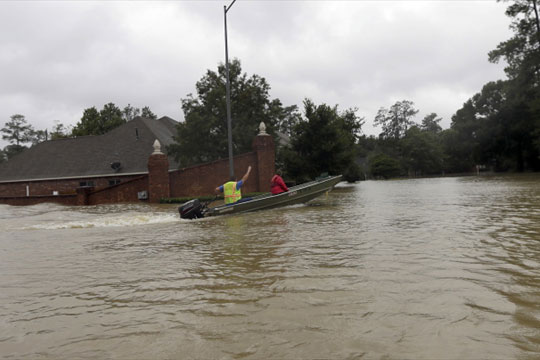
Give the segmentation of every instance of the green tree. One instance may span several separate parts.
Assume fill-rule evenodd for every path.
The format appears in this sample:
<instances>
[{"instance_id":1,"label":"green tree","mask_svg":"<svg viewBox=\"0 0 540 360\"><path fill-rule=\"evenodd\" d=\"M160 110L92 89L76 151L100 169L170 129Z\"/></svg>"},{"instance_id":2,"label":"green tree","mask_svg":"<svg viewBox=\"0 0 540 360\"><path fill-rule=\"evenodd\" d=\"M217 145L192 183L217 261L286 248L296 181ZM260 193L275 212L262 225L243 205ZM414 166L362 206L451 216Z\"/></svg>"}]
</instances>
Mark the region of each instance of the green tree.
<instances>
[{"instance_id":1,"label":"green tree","mask_svg":"<svg viewBox=\"0 0 540 360\"><path fill-rule=\"evenodd\" d=\"M32 138L33 130L32 126L29 124L27 122L24 115L17 114L10 116L10 121L6 122L5 127L0 130L3 133L2 138L3 140L7 140L10 144L19 145L30 142Z\"/></svg>"},{"instance_id":2,"label":"green tree","mask_svg":"<svg viewBox=\"0 0 540 360\"><path fill-rule=\"evenodd\" d=\"M84 110L81 120L77 123L72 132L72 136L100 135L104 134L113 129L125 123L126 121L122 116L122 112L114 103L109 103L104 105L103 109L99 111L94 107L88 108Z\"/></svg>"},{"instance_id":3,"label":"green tree","mask_svg":"<svg viewBox=\"0 0 540 360\"><path fill-rule=\"evenodd\" d=\"M122 111L116 105L112 103L107 103L100 112L100 116L102 125L102 134L103 134L127 122L122 117Z\"/></svg>"},{"instance_id":4,"label":"green tree","mask_svg":"<svg viewBox=\"0 0 540 360\"><path fill-rule=\"evenodd\" d=\"M75 126L72 131L72 135L74 136L97 135L101 133L101 121L99 113L95 106L84 110L83 115L80 121Z\"/></svg>"},{"instance_id":5,"label":"green tree","mask_svg":"<svg viewBox=\"0 0 540 360\"><path fill-rule=\"evenodd\" d=\"M476 142L474 152L474 157L477 164L481 164L493 166L498 170L508 170L511 168L514 170L523 165L523 160L518 158L522 157L521 151L513 146L514 141L523 136L516 131L511 132L511 128L521 122L520 119L513 119L509 111L507 99L508 82L500 80L496 82L491 82L484 85L480 93L475 94L472 99L472 103L475 109L475 127L476 129L474 134ZM515 157L513 161L507 161L510 157Z\"/></svg>"},{"instance_id":6,"label":"green tree","mask_svg":"<svg viewBox=\"0 0 540 360\"><path fill-rule=\"evenodd\" d=\"M122 119L126 122L128 122L132 120L136 117L140 115L141 112L140 109L132 107L129 103L122 111Z\"/></svg>"},{"instance_id":7,"label":"green tree","mask_svg":"<svg viewBox=\"0 0 540 360\"><path fill-rule=\"evenodd\" d=\"M460 134L454 129L450 128L442 131L439 136L440 136L441 145L443 150L443 157L442 161L443 171L447 173L459 173L471 171L474 165L474 161L472 161L470 152L464 151L462 146L464 145L459 141ZM459 154L463 154L464 157L460 157Z\"/></svg>"},{"instance_id":8,"label":"green tree","mask_svg":"<svg viewBox=\"0 0 540 360\"><path fill-rule=\"evenodd\" d=\"M473 100L469 99L464 104L456 113L452 118L451 128L452 132L446 132L444 137L445 151L449 159L446 163L448 165L452 164L452 169L446 168L452 172L463 172L472 170L473 166L478 163L476 156L478 145L477 134L479 127L476 115L476 109Z\"/></svg>"},{"instance_id":9,"label":"green tree","mask_svg":"<svg viewBox=\"0 0 540 360\"><path fill-rule=\"evenodd\" d=\"M286 107L276 106L275 109L279 112L276 116L277 120L277 131L285 135L290 137L294 128L301 120L301 115L298 111L298 109L296 105ZM280 103L275 105L281 105Z\"/></svg>"},{"instance_id":10,"label":"green tree","mask_svg":"<svg viewBox=\"0 0 540 360\"><path fill-rule=\"evenodd\" d=\"M426 115L422 121L421 125L421 129L432 133L438 133L442 131L442 127L438 123L443 119L439 117L438 118L436 113L433 113Z\"/></svg>"},{"instance_id":11,"label":"green tree","mask_svg":"<svg viewBox=\"0 0 540 360\"><path fill-rule=\"evenodd\" d=\"M356 162L358 154L358 147L356 146L361 137L362 127L365 123L365 118L356 116L357 108L349 109L338 115L337 126L341 129L343 140L350 145L349 151L351 159L345 169L342 171L344 180L348 182L356 182L362 178L362 169Z\"/></svg>"},{"instance_id":12,"label":"green tree","mask_svg":"<svg viewBox=\"0 0 540 360\"><path fill-rule=\"evenodd\" d=\"M510 132L504 141L499 141L512 152L510 163L502 168L514 168L518 170L523 170L527 169L540 170L540 30L540 23L537 0L514 0L507 8L506 13L512 20L510 27L514 34L509 40L500 43L497 48L489 53L489 60L496 63L503 59L506 63L505 72L508 77L504 84L505 90L505 96L502 102L504 106L496 117L498 122L503 123Z\"/></svg>"},{"instance_id":13,"label":"green tree","mask_svg":"<svg viewBox=\"0 0 540 360\"><path fill-rule=\"evenodd\" d=\"M357 142L357 154L362 157L366 158L369 154L375 152L379 144L379 141L377 137L373 135L367 136L368 135L364 135L360 137L359 138Z\"/></svg>"},{"instance_id":14,"label":"green tree","mask_svg":"<svg viewBox=\"0 0 540 360\"><path fill-rule=\"evenodd\" d=\"M5 150L0 149L0 164L8 160L7 156L4 151Z\"/></svg>"},{"instance_id":15,"label":"green tree","mask_svg":"<svg viewBox=\"0 0 540 360\"><path fill-rule=\"evenodd\" d=\"M509 81L499 81L485 84L480 93L476 94L464 104L462 108L458 110L452 119L451 129L455 131L445 137L445 147L449 162L455 165L458 158L468 169L477 164L488 165L499 171L522 171L526 169L540 169L539 152L535 145L537 126L534 116L527 104L520 101L516 102L511 100L512 86ZM447 141L453 138L452 143Z\"/></svg>"},{"instance_id":16,"label":"green tree","mask_svg":"<svg viewBox=\"0 0 540 360\"><path fill-rule=\"evenodd\" d=\"M182 99L182 108L185 120L178 125L174 143L168 147L169 154L173 154L178 161L185 166L205 162L228 157L228 142L225 88L225 66L220 64L217 72L209 70L196 84L197 95L188 94L186 99ZM264 122L268 133L277 141L276 130L280 123L285 122L287 118L294 116L295 107L283 107L278 99L271 99L269 93L270 87L264 78L258 75L249 76L242 72L240 61L235 58L230 65L231 100L233 151L236 154L252 151L251 145L258 128L260 122Z\"/></svg>"},{"instance_id":17,"label":"green tree","mask_svg":"<svg viewBox=\"0 0 540 360\"><path fill-rule=\"evenodd\" d=\"M443 159L443 151L436 133L428 130L422 130L417 126L413 126L407 130L405 137L402 140L402 148L404 161L408 169L409 175L416 176L440 173L442 169Z\"/></svg>"},{"instance_id":18,"label":"green tree","mask_svg":"<svg viewBox=\"0 0 540 360\"><path fill-rule=\"evenodd\" d=\"M353 183L360 180L364 178L363 175L361 167L353 161L349 165L344 171L343 174L343 179L349 183Z\"/></svg>"},{"instance_id":19,"label":"green tree","mask_svg":"<svg viewBox=\"0 0 540 360\"><path fill-rule=\"evenodd\" d=\"M397 102L388 109L381 107L376 115L374 123L375 126L382 125L382 132L379 137L386 138L392 138L396 140L402 138L409 127L414 123L411 119L419 112L414 108L414 104L412 101L405 100Z\"/></svg>"},{"instance_id":20,"label":"green tree","mask_svg":"<svg viewBox=\"0 0 540 360\"><path fill-rule=\"evenodd\" d=\"M157 118L156 114L154 114L148 106L146 106L142 108L141 115L142 117L150 119L157 120Z\"/></svg>"},{"instance_id":21,"label":"green tree","mask_svg":"<svg viewBox=\"0 0 540 360\"><path fill-rule=\"evenodd\" d=\"M43 130L32 130L31 134L30 135L30 140L32 144L32 145L36 145L40 143L48 140L48 133L47 129Z\"/></svg>"},{"instance_id":22,"label":"green tree","mask_svg":"<svg viewBox=\"0 0 540 360\"><path fill-rule=\"evenodd\" d=\"M325 104L317 106L310 100L306 99L304 103L304 119L293 127L290 146L285 151L285 165L287 174L298 182L302 182L314 178L322 173L341 174L348 170L353 178L356 170L353 165L355 158L355 141L364 120L356 115L356 109L350 109L339 113L337 106L331 107Z\"/></svg>"},{"instance_id":23,"label":"green tree","mask_svg":"<svg viewBox=\"0 0 540 360\"><path fill-rule=\"evenodd\" d=\"M53 122L56 124L53 127L51 132L50 133L50 140L54 140L71 137L70 136L70 132L71 133L68 128L57 120Z\"/></svg>"},{"instance_id":24,"label":"green tree","mask_svg":"<svg viewBox=\"0 0 540 360\"><path fill-rule=\"evenodd\" d=\"M398 160L385 154L375 154L370 160L370 169L371 175L375 178L380 178L387 179L399 176L402 172L400 164Z\"/></svg>"},{"instance_id":25,"label":"green tree","mask_svg":"<svg viewBox=\"0 0 540 360\"><path fill-rule=\"evenodd\" d=\"M507 64L505 71L510 80L518 80L518 84L525 85L528 89L530 86L537 87L540 82L540 23L537 0L514 0L510 6L506 9L506 15L512 18L510 28L514 31L514 36L508 40L500 43L497 48L489 53L489 60L492 62L498 62L503 57Z\"/></svg>"}]
</instances>

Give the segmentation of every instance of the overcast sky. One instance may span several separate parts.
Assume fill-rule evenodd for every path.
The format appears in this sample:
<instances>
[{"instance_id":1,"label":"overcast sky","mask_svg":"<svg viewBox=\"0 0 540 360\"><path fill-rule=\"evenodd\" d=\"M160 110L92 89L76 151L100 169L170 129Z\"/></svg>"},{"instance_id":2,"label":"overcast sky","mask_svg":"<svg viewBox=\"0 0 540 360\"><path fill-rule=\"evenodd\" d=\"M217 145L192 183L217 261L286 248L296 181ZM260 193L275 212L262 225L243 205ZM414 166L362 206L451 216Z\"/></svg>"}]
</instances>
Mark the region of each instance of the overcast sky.
<instances>
[{"instance_id":1,"label":"overcast sky","mask_svg":"<svg viewBox=\"0 0 540 360\"><path fill-rule=\"evenodd\" d=\"M377 135L382 129L372 126L378 108L388 108L398 100L411 100L420 111L415 120L419 123L426 114L434 112L443 118L441 125L448 129L453 114L487 82L505 78L502 64L488 63L488 52L510 37L509 18L503 14L507 4L490 0L358 1L271 1L237 0L228 13L229 57L241 59L244 73L264 76L271 87L271 97L280 99L284 105L302 104L303 99L310 98L317 104L339 105L339 109L358 108L358 115L365 117L364 133ZM52 129L55 120L67 125L76 125L84 109L94 106L100 109L110 101L122 108L128 104L141 108L148 105L159 117L166 115L182 122L183 116L179 101L195 91L195 84L209 69L216 70L218 63L224 62L224 40L223 7L232 1L2 1L0 5L0 128L15 114L23 114L36 129ZM8 144L0 140L1 147Z\"/></svg>"}]
</instances>

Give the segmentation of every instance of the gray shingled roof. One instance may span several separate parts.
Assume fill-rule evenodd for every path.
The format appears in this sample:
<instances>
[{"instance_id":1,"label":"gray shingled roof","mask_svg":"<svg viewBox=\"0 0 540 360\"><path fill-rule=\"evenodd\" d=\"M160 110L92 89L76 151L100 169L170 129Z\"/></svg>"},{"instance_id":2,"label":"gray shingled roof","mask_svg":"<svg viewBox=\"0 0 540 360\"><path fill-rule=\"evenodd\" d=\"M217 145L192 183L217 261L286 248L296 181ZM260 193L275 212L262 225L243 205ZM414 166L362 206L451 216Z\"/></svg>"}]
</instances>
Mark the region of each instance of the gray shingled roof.
<instances>
[{"instance_id":1,"label":"gray shingled roof","mask_svg":"<svg viewBox=\"0 0 540 360\"><path fill-rule=\"evenodd\" d=\"M30 180L87 177L108 175L113 176L141 173L147 173L148 158L153 151L153 143L157 138L161 144L162 152L166 153L166 146L173 143L173 137L176 133L177 122L168 117L163 117L157 120L138 117L103 135L72 138L47 141L40 143L15 156L7 162L0 165L0 182ZM169 169L178 169L178 164L169 156ZM117 172L110 167L112 162L121 162L121 167Z\"/></svg>"}]
</instances>

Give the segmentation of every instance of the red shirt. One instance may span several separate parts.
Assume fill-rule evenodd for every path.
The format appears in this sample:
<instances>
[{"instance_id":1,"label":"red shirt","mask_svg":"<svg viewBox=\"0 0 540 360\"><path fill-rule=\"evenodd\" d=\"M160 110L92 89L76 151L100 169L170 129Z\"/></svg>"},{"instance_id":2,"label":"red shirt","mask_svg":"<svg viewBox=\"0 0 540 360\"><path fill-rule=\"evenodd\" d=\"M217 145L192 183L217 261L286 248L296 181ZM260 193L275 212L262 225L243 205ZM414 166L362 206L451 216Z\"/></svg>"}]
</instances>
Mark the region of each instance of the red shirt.
<instances>
[{"instance_id":1,"label":"red shirt","mask_svg":"<svg viewBox=\"0 0 540 360\"><path fill-rule=\"evenodd\" d=\"M274 175L271 181L271 193L273 194L277 194L288 191L289 190L288 188L281 177L282 176L276 175Z\"/></svg>"}]
</instances>

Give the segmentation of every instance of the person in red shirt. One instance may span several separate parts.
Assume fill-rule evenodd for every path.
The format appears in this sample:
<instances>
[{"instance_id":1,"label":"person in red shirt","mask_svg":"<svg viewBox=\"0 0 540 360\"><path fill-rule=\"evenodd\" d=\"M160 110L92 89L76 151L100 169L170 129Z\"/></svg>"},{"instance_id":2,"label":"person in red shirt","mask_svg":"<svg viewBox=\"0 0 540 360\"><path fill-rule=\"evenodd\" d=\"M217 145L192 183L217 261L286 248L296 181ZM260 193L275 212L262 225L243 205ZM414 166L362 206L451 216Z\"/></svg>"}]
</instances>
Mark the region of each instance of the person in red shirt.
<instances>
[{"instance_id":1,"label":"person in red shirt","mask_svg":"<svg viewBox=\"0 0 540 360\"><path fill-rule=\"evenodd\" d=\"M281 176L282 174L282 170L278 170L271 180L271 193L274 195L286 192L289 190L285 183L284 182Z\"/></svg>"}]
</instances>

